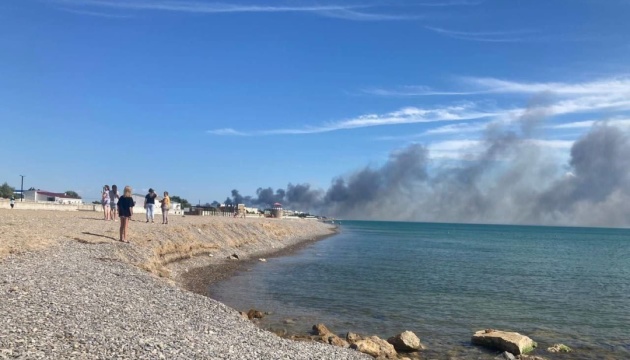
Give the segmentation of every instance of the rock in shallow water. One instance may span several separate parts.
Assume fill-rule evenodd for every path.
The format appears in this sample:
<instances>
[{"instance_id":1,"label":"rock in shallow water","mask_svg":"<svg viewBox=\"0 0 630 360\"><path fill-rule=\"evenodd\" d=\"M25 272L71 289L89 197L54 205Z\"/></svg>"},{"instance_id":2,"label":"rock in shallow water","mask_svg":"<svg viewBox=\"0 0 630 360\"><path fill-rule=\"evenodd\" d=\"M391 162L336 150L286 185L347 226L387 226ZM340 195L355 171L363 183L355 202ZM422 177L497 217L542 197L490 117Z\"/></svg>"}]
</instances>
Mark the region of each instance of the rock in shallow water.
<instances>
[{"instance_id":1,"label":"rock in shallow water","mask_svg":"<svg viewBox=\"0 0 630 360\"><path fill-rule=\"evenodd\" d=\"M532 339L524 335L514 332L509 332L497 330L480 330L473 335L471 341L474 344L509 352L517 355L526 353L532 351L537 345Z\"/></svg>"}]
</instances>

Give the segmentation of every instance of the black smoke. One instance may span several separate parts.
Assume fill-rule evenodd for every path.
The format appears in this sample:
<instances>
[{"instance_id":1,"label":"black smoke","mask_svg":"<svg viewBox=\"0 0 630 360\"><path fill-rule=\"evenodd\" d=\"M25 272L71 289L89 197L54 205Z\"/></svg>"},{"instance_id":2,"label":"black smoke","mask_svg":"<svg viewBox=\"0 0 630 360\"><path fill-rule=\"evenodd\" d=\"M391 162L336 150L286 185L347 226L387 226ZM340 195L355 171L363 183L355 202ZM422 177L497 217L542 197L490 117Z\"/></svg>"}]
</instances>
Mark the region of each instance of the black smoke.
<instances>
[{"instance_id":1,"label":"black smoke","mask_svg":"<svg viewBox=\"0 0 630 360\"><path fill-rule=\"evenodd\" d=\"M347 176L334 178L328 190L312 189L309 184L288 185L286 189L258 188L257 196L247 199L254 205L270 206L277 201L285 207L340 218L415 221L602 226L630 226L630 136L625 130L602 122L596 124L572 146L568 163L562 165L533 139L545 114L533 109L513 124L491 125L486 129L480 152L472 153L456 166L439 166L430 162L428 149L421 144L414 144L393 152L386 163L380 167L364 167Z\"/></svg>"}]
</instances>

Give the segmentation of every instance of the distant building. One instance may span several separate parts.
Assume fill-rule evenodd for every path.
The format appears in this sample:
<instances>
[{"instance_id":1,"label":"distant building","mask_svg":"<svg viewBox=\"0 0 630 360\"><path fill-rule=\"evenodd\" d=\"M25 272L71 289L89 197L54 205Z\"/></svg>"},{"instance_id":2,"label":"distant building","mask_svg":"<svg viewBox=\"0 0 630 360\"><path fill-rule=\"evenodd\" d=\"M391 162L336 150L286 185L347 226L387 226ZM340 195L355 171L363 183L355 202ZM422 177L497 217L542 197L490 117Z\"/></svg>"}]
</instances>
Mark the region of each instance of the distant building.
<instances>
[{"instance_id":1,"label":"distant building","mask_svg":"<svg viewBox=\"0 0 630 360\"><path fill-rule=\"evenodd\" d=\"M82 199L73 198L69 196L64 193L56 193L47 191L39 190L24 190L24 199L28 201L39 202L45 202L63 204L83 204Z\"/></svg>"}]
</instances>

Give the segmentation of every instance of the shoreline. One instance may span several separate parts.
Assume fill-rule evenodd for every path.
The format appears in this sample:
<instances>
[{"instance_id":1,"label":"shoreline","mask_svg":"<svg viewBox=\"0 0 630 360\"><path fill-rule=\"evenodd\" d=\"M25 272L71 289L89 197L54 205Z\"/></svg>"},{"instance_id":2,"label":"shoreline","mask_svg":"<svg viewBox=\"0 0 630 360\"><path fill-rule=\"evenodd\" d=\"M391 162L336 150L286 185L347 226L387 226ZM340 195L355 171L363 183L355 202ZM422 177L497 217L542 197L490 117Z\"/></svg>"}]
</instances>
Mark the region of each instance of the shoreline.
<instances>
[{"instance_id":1,"label":"shoreline","mask_svg":"<svg viewBox=\"0 0 630 360\"><path fill-rule=\"evenodd\" d=\"M211 285L228 279L260 262L259 258L271 259L291 255L317 242L336 235L339 233L339 229L336 225L330 234L317 236L301 240L282 248L265 250L249 254L241 252L235 252L239 255L239 260L231 260L226 257L230 255L221 256L218 260L213 256L212 260L202 256L192 259L183 259L169 265L170 269L175 272L173 280L176 284L184 289L200 295L206 296L216 300L208 290ZM240 259L243 254L246 258Z\"/></svg>"},{"instance_id":2,"label":"shoreline","mask_svg":"<svg viewBox=\"0 0 630 360\"><path fill-rule=\"evenodd\" d=\"M0 357L31 359L70 358L96 359L111 358L155 359L162 358L247 359L336 359L359 360L372 358L355 350L318 343L293 341L278 336L257 326L223 303L187 290L176 281L178 274L195 263L219 262L233 252L247 254L236 264L243 265L246 259L253 261L267 250L280 254L299 248L319 239L315 234L332 235L330 227L308 222L200 217L172 218L168 226L140 222L138 216L130 226L130 245L116 240L119 222L104 221L99 213L16 210L0 210L0 318L4 319L0 332Z\"/></svg>"}]
</instances>

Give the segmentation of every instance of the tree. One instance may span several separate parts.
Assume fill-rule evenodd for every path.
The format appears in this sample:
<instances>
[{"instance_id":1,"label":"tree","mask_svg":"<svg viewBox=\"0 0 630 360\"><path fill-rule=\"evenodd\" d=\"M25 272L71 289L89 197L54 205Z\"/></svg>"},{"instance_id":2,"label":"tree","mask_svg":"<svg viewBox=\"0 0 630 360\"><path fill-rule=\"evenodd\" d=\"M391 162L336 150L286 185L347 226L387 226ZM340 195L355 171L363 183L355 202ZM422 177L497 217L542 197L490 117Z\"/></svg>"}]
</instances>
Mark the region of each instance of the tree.
<instances>
[{"instance_id":1,"label":"tree","mask_svg":"<svg viewBox=\"0 0 630 360\"><path fill-rule=\"evenodd\" d=\"M171 201L173 202L180 203L182 209L191 207L191 205L187 200L175 195L174 196L170 196Z\"/></svg>"},{"instance_id":2,"label":"tree","mask_svg":"<svg viewBox=\"0 0 630 360\"><path fill-rule=\"evenodd\" d=\"M9 198L14 195L14 193L15 189L13 187L9 186L7 182L3 182L5 183L0 186L0 197L7 198Z\"/></svg>"},{"instance_id":3,"label":"tree","mask_svg":"<svg viewBox=\"0 0 630 360\"><path fill-rule=\"evenodd\" d=\"M81 196L76 192L72 190L69 190L65 192L66 196L77 199L81 199Z\"/></svg>"}]
</instances>

